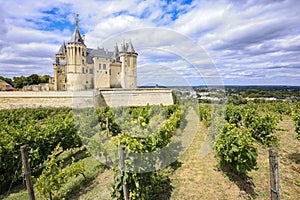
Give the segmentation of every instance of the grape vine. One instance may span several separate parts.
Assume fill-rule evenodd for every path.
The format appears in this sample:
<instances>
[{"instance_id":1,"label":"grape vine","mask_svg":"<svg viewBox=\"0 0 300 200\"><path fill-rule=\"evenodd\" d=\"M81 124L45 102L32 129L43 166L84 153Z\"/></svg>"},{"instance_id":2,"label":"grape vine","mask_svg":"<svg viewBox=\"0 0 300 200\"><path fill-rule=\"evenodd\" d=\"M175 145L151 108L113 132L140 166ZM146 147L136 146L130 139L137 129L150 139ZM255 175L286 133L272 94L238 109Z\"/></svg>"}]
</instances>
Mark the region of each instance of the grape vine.
<instances>
[{"instance_id":1,"label":"grape vine","mask_svg":"<svg viewBox=\"0 0 300 200\"><path fill-rule=\"evenodd\" d=\"M5 191L12 180L13 174L15 174L17 163L21 161L20 146L27 145L29 151L30 165L33 172L40 166L55 147L60 143L63 149L67 149L81 146L82 144L80 139L77 134L72 111L68 108L35 108L31 109L27 108L28 109L22 109L0 110L0 138L1 136L0 145L0 190L1 192ZM15 181L21 180L21 173L20 169L17 173L18 175Z\"/></svg>"},{"instance_id":2,"label":"grape vine","mask_svg":"<svg viewBox=\"0 0 300 200\"><path fill-rule=\"evenodd\" d=\"M46 162L44 170L43 170L41 175L36 180L36 187L44 199L48 199L52 200L54 196L58 198L62 198L63 194L59 194L58 192L62 187L68 180L70 178L73 176L77 176L81 173L84 177L85 165L81 160L77 162L76 163L74 158L72 158L72 162L69 166L65 167L63 166L64 162L62 160L58 161L56 156L62 149L60 148L60 144L58 144L56 148L53 151L51 155L49 160Z\"/></svg>"},{"instance_id":3,"label":"grape vine","mask_svg":"<svg viewBox=\"0 0 300 200\"><path fill-rule=\"evenodd\" d=\"M278 111L276 108L275 104L264 104L250 103L241 105L227 104L225 115L225 124L222 130L218 133L215 144L215 149L219 162L220 167L224 169L226 168L238 174L245 173L254 169L257 169L257 147L255 147L254 142L258 142L267 147L273 146L277 144L279 140L278 136L274 133L277 128L276 126L280 119L281 113L290 113L282 110ZM271 110L272 107L272 112L264 112L267 110Z\"/></svg>"}]
</instances>

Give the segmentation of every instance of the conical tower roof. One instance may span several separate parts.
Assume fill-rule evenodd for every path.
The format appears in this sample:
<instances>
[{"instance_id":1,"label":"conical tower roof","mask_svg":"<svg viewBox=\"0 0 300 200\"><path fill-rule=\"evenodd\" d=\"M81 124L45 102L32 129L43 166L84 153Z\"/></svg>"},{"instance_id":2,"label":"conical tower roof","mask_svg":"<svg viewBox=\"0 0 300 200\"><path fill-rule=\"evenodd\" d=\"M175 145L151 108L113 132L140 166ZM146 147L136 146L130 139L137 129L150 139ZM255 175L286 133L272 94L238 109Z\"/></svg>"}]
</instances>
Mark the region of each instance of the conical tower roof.
<instances>
[{"instance_id":1,"label":"conical tower roof","mask_svg":"<svg viewBox=\"0 0 300 200\"><path fill-rule=\"evenodd\" d=\"M60 54L65 55L66 51L66 47L65 42L63 42L57 54Z\"/></svg>"},{"instance_id":2,"label":"conical tower roof","mask_svg":"<svg viewBox=\"0 0 300 200\"><path fill-rule=\"evenodd\" d=\"M114 48L114 52L113 57L116 62L119 62L120 60L119 54L119 50L117 44L116 44Z\"/></svg>"},{"instance_id":3,"label":"conical tower roof","mask_svg":"<svg viewBox=\"0 0 300 200\"><path fill-rule=\"evenodd\" d=\"M135 51L132 44L131 39L129 42L129 46L127 51L129 52L133 52L134 54Z\"/></svg>"},{"instance_id":4,"label":"conical tower roof","mask_svg":"<svg viewBox=\"0 0 300 200\"><path fill-rule=\"evenodd\" d=\"M76 27L74 31L70 40L69 39L69 43L75 43L84 44L84 42L82 38L77 25L76 26Z\"/></svg>"}]
</instances>

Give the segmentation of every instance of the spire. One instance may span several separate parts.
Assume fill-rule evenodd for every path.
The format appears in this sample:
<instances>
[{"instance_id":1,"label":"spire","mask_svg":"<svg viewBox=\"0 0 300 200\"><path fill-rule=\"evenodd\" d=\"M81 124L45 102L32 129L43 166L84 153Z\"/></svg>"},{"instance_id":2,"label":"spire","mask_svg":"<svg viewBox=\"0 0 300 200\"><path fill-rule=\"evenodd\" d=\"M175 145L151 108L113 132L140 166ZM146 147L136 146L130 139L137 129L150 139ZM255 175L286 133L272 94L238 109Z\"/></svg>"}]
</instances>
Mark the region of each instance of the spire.
<instances>
[{"instance_id":1,"label":"spire","mask_svg":"<svg viewBox=\"0 0 300 200\"><path fill-rule=\"evenodd\" d=\"M79 14L77 14L76 17L76 23L75 21L76 26L71 38L69 42L70 43L77 43L84 44L84 40L82 38L78 28L78 24L79 24L78 20Z\"/></svg>"},{"instance_id":2,"label":"spire","mask_svg":"<svg viewBox=\"0 0 300 200\"><path fill-rule=\"evenodd\" d=\"M66 47L65 42L64 40L57 54L60 54L65 55L66 53Z\"/></svg>"},{"instance_id":3,"label":"spire","mask_svg":"<svg viewBox=\"0 0 300 200\"><path fill-rule=\"evenodd\" d=\"M131 39L129 42L129 46L127 52L133 52L134 54L135 51L132 44Z\"/></svg>"},{"instance_id":4,"label":"spire","mask_svg":"<svg viewBox=\"0 0 300 200\"><path fill-rule=\"evenodd\" d=\"M114 48L114 50L113 59L117 62L121 61L120 60L119 54L119 50L117 44L117 42Z\"/></svg>"},{"instance_id":5,"label":"spire","mask_svg":"<svg viewBox=\"0 0 300 200\"><path fill-rule=\"evenodd\" d=\"M123 41L121 44L121 52L126 52L127 50L126 41Z\"/></svg>"},{"instance_id":6,"label":"spire","mask_svg":"<svg viewBox=\"0 0 300 200\"><path fill-rule=\"evenodd\" d=\"M121 52L136 53L133 47L131 40L128 41L130 42L123 41L125 42L121 43Z\"/></svg>"}]
</instances>

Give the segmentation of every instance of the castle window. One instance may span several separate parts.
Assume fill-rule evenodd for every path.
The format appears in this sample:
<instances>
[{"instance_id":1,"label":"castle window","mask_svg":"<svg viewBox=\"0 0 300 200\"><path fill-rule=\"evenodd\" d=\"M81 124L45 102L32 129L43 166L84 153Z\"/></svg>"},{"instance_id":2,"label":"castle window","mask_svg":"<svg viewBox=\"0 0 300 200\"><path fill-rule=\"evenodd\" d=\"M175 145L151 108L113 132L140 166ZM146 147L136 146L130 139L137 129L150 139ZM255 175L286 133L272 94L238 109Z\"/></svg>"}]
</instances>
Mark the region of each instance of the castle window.
<instances>
[{"instance_id":1,"label":"castle window","mask_svg":"<svg viewBox=\"0 0 300 200\"><path fill-rule=\"evenodd\" d=\"M103 70L106 70L106 64L103 64Z\"/></svg>"},{"instance_id":2,"label":"castle window","mask_svg":"<svg viewBox=\"0 0 300 200\"><path fill-rule=\"evenodd\" d=\"M91 74L93 74L93 69L90 69L89 72Z\"/></svg>"},{"instance_id":3,"label":"castle window","mask_svg":"<svg viewBox=\"0 0 300 200\"><path fill-rule=\"evenodd\" d=\"M82 64L84 64L84 60L82 60Z\"/></svg>"},{"instance_id":4,"label":"castle window","mask_svg":"<svg viewBox=\"0 0 300 200\"><path fill-rule=\"evenodd\" d=\"M101 64L99 64L99 70L101 70Z\"/></svg>"},{"instance_id":5,"label":"castle window","mask_svg":"<svg viewBox=\"0 0 300 200\"><path fill-rule=\"evenodd\" d=\"M82 73L85 73L84 67L82 67Z\"/></svg>"},{"instance_id":6,"label":"castle window","mask_svg":"<svg viewBox=\"0 0 300 200\"><path fill-rule=\"evenodd\" d=\"M84 51L82 51L82 56L84 56Z\"/></svg>"}]
</instances>

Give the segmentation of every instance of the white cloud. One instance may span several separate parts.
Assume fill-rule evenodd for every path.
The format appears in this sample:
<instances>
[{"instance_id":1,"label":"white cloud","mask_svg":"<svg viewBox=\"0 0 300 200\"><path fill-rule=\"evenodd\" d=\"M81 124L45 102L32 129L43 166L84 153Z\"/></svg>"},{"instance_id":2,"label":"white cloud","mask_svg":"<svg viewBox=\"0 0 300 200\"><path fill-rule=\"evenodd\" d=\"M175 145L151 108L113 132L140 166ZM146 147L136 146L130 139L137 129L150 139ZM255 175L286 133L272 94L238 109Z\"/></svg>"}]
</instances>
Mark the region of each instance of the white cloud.
<instances>
[{"instance_id":1,"label":"white cloud","mask_svg":"<svg viewBox=\"0 0 300 200\"><path fill-rule=\"evenodd\" d=\"M187 78L197 77L199 73L204 77L214 76L218 71L223 77L226 84L235 83L253 84L276 83L300 85L299 77L294 74L300 74L300 23L299 19L300 2L296 0L267 0L257 1L251 0L239 1L227 0L199 1L195 0L188 4L179 1L169 2L156 0L134 1L123 0L117 1L78 0L72 1L67 0L37 1L10 0L1 2L0 15L0 35L0 75L8 76L35 73L52 73L52 64L55 54L63 40L68 41L74 27L75 13L80 13L80 31L86 35L86 45L94 48L102 45L110 50L116 42L120 43L124 39L132 39L134 46L140 53L138 59L140 65L152 64L156 62L157 66L166 66ZM110 38L121 33L123 37L116 41L111 41ZM192 70L190 66L191 63L201 67L201 71ZM125 31L129 31L138 30L134 35L126 35ZM155 31L149 27L165 28L165 31ZM218 69L210 70L215 63ZM197 48L191 43L192 39L197 44ZM147 47L151 47L153 51L146 51Z\"/></svg>"}]
</instances>

